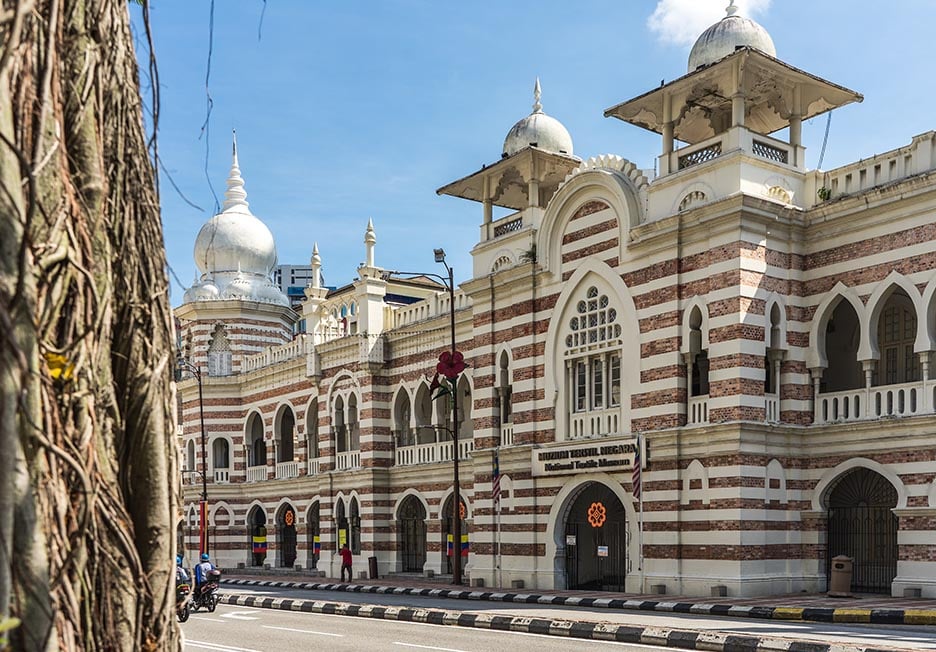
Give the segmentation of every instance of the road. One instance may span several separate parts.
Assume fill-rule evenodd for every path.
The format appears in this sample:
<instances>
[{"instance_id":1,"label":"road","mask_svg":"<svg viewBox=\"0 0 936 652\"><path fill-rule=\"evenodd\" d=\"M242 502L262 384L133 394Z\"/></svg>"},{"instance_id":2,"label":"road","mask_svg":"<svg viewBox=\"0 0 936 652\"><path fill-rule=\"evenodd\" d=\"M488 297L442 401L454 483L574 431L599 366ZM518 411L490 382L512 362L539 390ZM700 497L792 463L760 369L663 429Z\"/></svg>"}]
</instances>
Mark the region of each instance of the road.
<instances>
[{"instance_id":1,"label":"road","mask_svg":"<svg viewBox=\"0 0 936 652\"><path fill-rule=\"evenodd\" d=\"M224 585L221 590L224 595L248 595L392 606L407 606L473 613L499 614L561 619L608 622L625 625L650 626L736 633L751 636L776 636L798 641L806 640L869 646L885 646L911 650L936 650L936 626L888 626L751 619L594 608L575 608L551 605L459 600L421 596L285 589L270 587L245 587Z\"/></svg>"},{"instance_id":2,"label":"road","mask_svg":"<svg viewBox=\"0 0 936 652\"><path fill-rule=\"evenodd\" d=\"M358 652L368 650L399 652L570 652L675 652L674 648L654 647L611 642L591 641L541 635L351 617L293 612L269 609L252 609L221 604L214 613L196 612L181 627L186 639L184 652L283 652L287 650L309 650L326 648L329 652Z\"/></svg>"}]
</instances>

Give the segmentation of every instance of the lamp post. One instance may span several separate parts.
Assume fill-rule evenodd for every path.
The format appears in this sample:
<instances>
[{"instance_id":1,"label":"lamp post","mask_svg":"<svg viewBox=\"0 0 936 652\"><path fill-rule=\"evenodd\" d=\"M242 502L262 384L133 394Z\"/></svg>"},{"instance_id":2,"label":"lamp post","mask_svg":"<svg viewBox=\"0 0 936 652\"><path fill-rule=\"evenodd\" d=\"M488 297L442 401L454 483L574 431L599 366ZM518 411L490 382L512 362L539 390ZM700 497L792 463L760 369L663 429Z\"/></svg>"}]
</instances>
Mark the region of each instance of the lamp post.
<instances>
[{"instance_id":1,"label":"lamp post","mask_svg":"<svg viewBox=\"0 0 936 652\"><path fill-rule=\"evenodd\" d=\"M206 436L203 405L203 394L201 370L197 365L187 360L180 355L177 359L177 367L181 380L181 371L188 371L195 377L198 389L201 436L201 445L202 467L200 474L202 478L202 493L199 512L200 552L204 554L209 552L209 540L207 528L207 504L208 500L207 485L207 467Z\"/></svg>"},{"instance_id":2,"label":"lamp post","mask_svg":"<svg viewBox=\"0 0 936 652\"><path fill-rule=\"evenodd\" d=\"M452 509L453 527L452 564L453 584L461 586L461 506L459 472L459 439L457 415L458 411L458 372L451 376L447 376L452 386L451 434L453 439L453 505ZM454 297L454 277L453 268L448 265L445 259L444 249L438 248L433 250L435 262L443 264L447 273L447 278L436 273L394 271L385 273L384 278L389 279L392 274L411 276L426 276L439 279L448 291L450 302L450 352L454 362L456 352L455 306Z\"/></svg>"}]
</instances>

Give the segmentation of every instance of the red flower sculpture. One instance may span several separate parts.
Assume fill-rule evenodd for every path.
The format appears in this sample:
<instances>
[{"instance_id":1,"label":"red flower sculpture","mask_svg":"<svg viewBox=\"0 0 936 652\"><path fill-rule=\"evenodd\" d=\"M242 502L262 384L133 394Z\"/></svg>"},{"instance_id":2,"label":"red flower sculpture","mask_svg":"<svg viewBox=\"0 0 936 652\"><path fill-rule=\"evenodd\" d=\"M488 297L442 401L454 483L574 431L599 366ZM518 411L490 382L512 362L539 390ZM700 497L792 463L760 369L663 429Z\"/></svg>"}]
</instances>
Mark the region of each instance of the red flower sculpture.
<instances>
[{"instance_id":1,"label":"red flower sculpture","mask_svg":"<svg viewBox=\"0 0 936 652\"><path fill-rule=\"evenodd\" d=\"M454 380L465 368L464 357L462 353L458 351L453 352L445 351L439 357L439 361L436 368L438 372L450 380Z\"/></svg>"}]
</instances>

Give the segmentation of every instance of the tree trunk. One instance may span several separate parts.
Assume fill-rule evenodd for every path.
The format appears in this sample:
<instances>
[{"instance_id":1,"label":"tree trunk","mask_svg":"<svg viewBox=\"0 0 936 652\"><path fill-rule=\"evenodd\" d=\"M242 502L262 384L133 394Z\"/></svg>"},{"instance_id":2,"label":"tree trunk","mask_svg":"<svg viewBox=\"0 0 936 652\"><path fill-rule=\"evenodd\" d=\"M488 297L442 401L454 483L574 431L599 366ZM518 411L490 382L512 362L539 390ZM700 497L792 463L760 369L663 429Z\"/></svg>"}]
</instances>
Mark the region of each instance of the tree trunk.
<instances>
[{"instance_id":1,"label":"tree trunk","mask_svg":"<svg viewBox=\"0 0 936 652\"><path fill-rule=\"evenodd\" d=\"M172 324L155 176L148 154L127 0L0 0L0 620L13 615L23 622L7 635L14 650L178 650L179 634L174 618L174 527L178 505L178 476L172 386Z\"/></svg>"}]
</instances>

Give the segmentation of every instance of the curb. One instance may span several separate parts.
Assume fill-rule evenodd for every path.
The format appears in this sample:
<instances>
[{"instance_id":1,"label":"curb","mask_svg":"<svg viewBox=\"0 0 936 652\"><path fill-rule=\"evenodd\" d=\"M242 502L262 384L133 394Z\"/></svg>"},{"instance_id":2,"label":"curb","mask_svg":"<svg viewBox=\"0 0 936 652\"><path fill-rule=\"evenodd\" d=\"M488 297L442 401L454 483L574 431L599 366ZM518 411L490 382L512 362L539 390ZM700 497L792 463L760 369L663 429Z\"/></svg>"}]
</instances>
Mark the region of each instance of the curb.
<instances>
[{"instance_id":1,"label":"curb","mask_svg":"<svg viewBox=\"0 0 936 652\"><path fill-rule=\"evenodd\" d=\"M456 611L402 607L393 607L267 597L222 595L219 602L230 605L342 616L366 617L379 619L537 634L580 639L662 646L691 650L706 650L718 652L831 652L835 651L862 652L892 652L892 649L816 642L794 641L790 639L750 636L710 631L635 626L583 621L576 621L483 614L468 614Z\"/></svg>"},{"instance_id":2,"label":"curb","mask_svg":"<svg viewBox=\"0 0 936 652\"><path fill-rule=\"evenodd\" d=\"M758 619L839 623L858 623L888 625L936 625L936 610L827 608L807 607L773 607L702 603L567 597L561 596L440 589L427 589L334 583L295 582L270 580L222 579L222 584L306 589L381 594L408 595L441 598L518 603L534 603L576 607L604 608L622 610L635 610L717 616L745 617Z\"/></svg>"}]
</instances>

